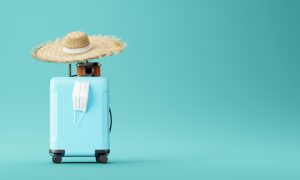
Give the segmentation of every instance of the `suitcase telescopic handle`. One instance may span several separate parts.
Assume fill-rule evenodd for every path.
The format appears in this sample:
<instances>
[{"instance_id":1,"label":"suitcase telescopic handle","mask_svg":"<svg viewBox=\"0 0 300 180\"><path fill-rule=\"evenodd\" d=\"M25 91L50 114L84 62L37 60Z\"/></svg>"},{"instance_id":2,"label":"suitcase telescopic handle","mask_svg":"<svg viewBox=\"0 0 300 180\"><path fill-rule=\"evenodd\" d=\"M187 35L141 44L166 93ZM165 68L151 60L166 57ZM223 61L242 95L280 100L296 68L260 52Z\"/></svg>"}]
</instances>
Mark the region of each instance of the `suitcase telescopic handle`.
<instances>
[{"instance_id":1,"label":"suitcase telescopic handle","mask_svg":"<svg viewBox=\"0 0 300 180\"><path fill-rule=\"evenodd\" d=\"M109 133L110 131L111 133L112 123L112 115L111 108L109 107L110 121Z\"/></svg>"}]
</instances>

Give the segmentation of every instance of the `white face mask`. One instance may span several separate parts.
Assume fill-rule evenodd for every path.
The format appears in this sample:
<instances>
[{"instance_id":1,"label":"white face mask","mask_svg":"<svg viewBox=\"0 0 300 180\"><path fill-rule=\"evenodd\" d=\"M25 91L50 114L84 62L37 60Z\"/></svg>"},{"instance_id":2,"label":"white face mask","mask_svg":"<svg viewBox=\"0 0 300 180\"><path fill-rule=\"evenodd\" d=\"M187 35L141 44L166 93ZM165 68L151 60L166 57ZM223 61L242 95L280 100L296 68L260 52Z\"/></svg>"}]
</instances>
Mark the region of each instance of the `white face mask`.
<instances>
[{"instance_id":1,"label":"white face mask","mask_svg":"<svg viewBox=\"0 0 300 180\"><path fill-rule=\"evenodd\" d=\"M76 81L74 85L72 97L73 102L74 120L74 125L78 126L83 116L87 109L88 100L89 90L89 82L84 82ZM76 111L80 111L83 112L83 114L82 114L76 124L76 116L75 116Z\"/></svg>"},{"instance_id":2,"label":"white face mask","mask_svg":"<svg viewBox=\"0 0 300 180\"><path fill-rule=\"evenodd\" d=\"M82 111L82 112L86 112L88 99L89 91L89 84L88 82L84 82L76 81L73 90L73 97L72 95L73 103L73 110Z\"/></svg>"}]
</instances>

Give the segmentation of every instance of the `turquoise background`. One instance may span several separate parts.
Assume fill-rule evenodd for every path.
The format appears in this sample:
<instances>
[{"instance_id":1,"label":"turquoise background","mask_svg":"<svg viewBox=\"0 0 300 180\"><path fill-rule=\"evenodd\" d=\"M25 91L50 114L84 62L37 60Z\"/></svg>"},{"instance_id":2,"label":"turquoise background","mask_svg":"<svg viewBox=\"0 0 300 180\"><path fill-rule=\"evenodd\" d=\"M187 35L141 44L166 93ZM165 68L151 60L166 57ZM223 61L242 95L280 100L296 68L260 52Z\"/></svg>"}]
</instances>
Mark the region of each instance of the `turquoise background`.
<instances>
[{"instance_id":1,"label":"turquoise background","mask_svg":"<svg viewBox=\"0 0 300 180\"><path fill-rule=\"evenodd\" d=\"M0 2L0 48L1 56L0 115L0 179L139 179L259 179L300 179L300 94L300 61L299 43L300 39L300 1L256 0L243 1L239 0L169 1L154 0L148 1L121 0L97 1L64 1L60 0L36 1L30 0L24 1L9 0ZM103 73L110 81L111 99L114 121L111 137L111 147L110 164L102 165L94 163L94 158L64 158L68 163L57 165L51 163L48 153L49 143L49 81L52 76L67 76L67 65L46 63L35 61L30 54L31 49L38 44L64 36L68 31L80 30L92 34L103 34L116 35L128 43L128 47L123 54L101 60Z\"/></svg>"}]
</instances>

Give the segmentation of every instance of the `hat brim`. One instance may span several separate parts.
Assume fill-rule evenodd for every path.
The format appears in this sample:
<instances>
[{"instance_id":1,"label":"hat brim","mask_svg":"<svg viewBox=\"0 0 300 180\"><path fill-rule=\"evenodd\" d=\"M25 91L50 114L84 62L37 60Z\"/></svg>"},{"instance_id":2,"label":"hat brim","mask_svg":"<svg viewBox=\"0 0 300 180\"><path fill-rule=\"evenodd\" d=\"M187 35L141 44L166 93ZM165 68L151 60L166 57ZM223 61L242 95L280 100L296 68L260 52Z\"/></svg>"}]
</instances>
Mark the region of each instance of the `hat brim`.
<instances>
[{"instance_id":1,"label":"hat brim","mask_svg":"<svg viewBox=\"0 0 300 180\"><path fill-rule=\"evenodd\" d=\"M125 44L120 40L114 37L110 36L102 36L98 35L100 36L89 36L89 40L92 47L89 51L83 53L77 54L73 54L65 53L63 50L64 46L63 39L58 39L52 42L47 43L42 45L38 47L33 51L32 56L37 59L40 60L48 62L61 63L70 63L81 62L94 59L101 58L106 56L110 56L114 54L122 52L125 47Z\"/></svg>"}]
</instances>

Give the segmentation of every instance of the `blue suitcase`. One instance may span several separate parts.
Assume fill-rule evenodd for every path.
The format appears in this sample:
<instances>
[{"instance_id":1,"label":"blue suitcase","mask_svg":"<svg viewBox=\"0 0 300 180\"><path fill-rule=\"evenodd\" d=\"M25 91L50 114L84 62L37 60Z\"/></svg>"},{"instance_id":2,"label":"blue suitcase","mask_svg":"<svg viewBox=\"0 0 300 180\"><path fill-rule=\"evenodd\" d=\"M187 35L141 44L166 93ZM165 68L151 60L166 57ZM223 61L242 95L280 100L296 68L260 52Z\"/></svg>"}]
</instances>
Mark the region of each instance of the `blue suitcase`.
<instances>
[{"instance_id":1,"label":"blue suitcase","mask_svg":"<svg viewBox=\"0 0 300 180\"><path fill-rule=\"evenodd\" d=\"M109 108L109 96L108 81L103 77L53 77L50 82L50 147L49 152L52 157L52 161L55 163L59 163L62 161L62 157L96 157L96 161L100 163L106 163L108 154L110 153L110 140L109 135L112 123L111 120L111 112ZM89 82L87 109L85 113L74 111L72 104L72 94L75 82Z\"/></svg>"}]
</instances>

